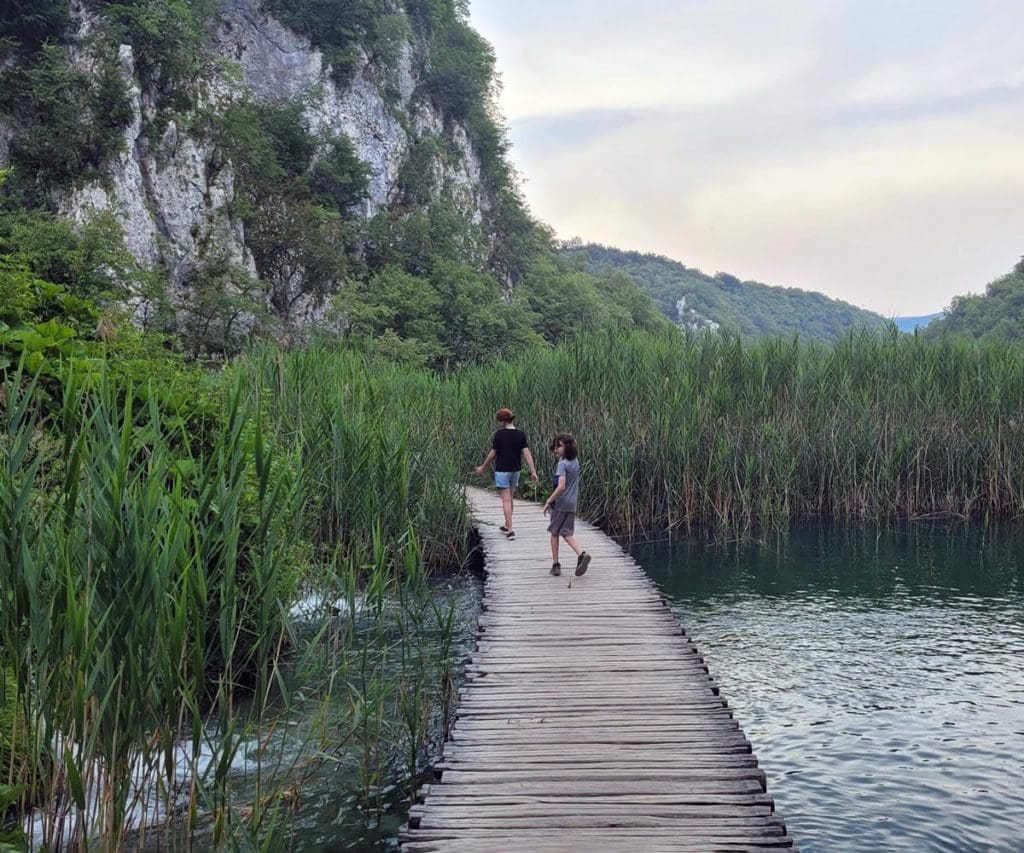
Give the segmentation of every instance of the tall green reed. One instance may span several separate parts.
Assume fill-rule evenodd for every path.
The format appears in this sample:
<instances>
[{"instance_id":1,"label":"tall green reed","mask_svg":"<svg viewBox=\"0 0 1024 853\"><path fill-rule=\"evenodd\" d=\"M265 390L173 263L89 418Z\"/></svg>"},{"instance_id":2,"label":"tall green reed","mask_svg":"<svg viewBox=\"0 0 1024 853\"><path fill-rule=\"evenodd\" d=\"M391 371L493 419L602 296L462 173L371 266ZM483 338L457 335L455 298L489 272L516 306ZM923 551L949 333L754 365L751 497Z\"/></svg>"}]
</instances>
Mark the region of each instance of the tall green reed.
<instances>
[{"instance_id":1,"label":"tall green reed","mask_svg":"<svg viewBox=\"0 0 1024 853\"><path fill-rule=\"evenodd\" d=\"M910 335L857 333L828 346L791 339L744 342L737 338L627 335L596 338L510 364L470 372L461 379L482 418L496 405L510 405L520 413L520 422L543 436L568 428L580 439L585 475L584 509L613 529L629 533L648 527L724 529L732 532L783 526L793 517L810 516L846 519L930 516L1014 518L1024 512L1024 458L1016 450L1024 438L1024 362L1020 346L951 340L931 342Z\"/></svg>"},{"instance_id":2,"label":"tall green reed","mask_svg":"<svg viewBox=\"0 0 1024 853\"><path fill-rule=\"evenodd\" d=\"M264 694L286 631L281 602L295 584L289 562L295 535L290 519L294 490L287 465L268 452L258 419L243 409L239 388L229 395L227 417L200 458L194 455L189 440L164 423L156 401L108 378L74 377L65 385L60 416L67 443L63 453L48 447L33 401L33 387L18 377L5 385L5 450L0 489L4 603L0 634L3 661L16 672L19 713L34 736L28 755L48 755L28 768L3 768L11 776L28 774L33 798L55 804L43 812L41 845L84 844L96 837L105 850L122 846L131 814L152 815L175 811L183 768L192 782L191 801L204 802L217 817L219 842L227 828L231 759L241 736L236 705L240 685L255 685ZM212 748L214 772L205 780L199 771L211 708L215 713L219 736ZM139 780L155 781L163 803L141 802L151 788ZM181 751L177 744L184 732L192 732L191 756ZM33 492L43 470L57 488Z\"/></svg>"}]
</instances>

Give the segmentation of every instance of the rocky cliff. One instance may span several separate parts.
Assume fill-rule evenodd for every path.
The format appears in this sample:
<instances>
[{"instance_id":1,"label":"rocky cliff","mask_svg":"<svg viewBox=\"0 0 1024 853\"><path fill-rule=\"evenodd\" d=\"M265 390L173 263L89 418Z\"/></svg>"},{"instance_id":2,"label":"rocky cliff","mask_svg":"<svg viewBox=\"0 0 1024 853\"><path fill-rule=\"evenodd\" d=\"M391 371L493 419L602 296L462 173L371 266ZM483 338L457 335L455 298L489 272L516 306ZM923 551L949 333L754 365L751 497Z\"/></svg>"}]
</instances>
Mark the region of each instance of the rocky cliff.
<instances>
[{"instance_id":1,"label":"rocky cliff","mask_svg":"<svg viewBox=\"0 0 1024 853\"><path fill-rule=\"evenodd\" d=\"M69 66L86 74L95 74L102 51L114 52L116 71L123 78L129 118L121 131L124 142L85 179L53 190L49 199L62 215L80 223L108 211L122 227L127 248L143 266L165 270L172 304L184 304L192 272L215 252L218 261L246 270L255 279L273 279L279 272L260 268L238 208L235 165L208 121L199 121L244 100L265 104L298 103L308 131L315 139L346 138L367 171L363 198L342 211L344 217L364 220L395 207L402 199L402 176L414 148L425 139L439 140L416 165L419 181L427 185L427 199L445 197L472 223L482 227L491 203L481 172L481 163L464 125L448 116L423 90L423 76L429 65L424 42L401 6L388 4L385 12L395 20L399 36L385 63L361 50L343 82L308 38L282 25L255 0L225 0L205 28L203 74L182 84L189 87L195 109L176 113L160 106L161 94L140 67L146 59L133 44L104 44L103 19L95 4L77 0L72 5L63 47ZM276 303L288 305L287 319L301 325L322 320L326 300L323 289ZM0 167L9 161L9 140L17 132L16 119L0 120ZM151 309L142 295L132 307L141 318Z\"/></svg>"}]
</instances>

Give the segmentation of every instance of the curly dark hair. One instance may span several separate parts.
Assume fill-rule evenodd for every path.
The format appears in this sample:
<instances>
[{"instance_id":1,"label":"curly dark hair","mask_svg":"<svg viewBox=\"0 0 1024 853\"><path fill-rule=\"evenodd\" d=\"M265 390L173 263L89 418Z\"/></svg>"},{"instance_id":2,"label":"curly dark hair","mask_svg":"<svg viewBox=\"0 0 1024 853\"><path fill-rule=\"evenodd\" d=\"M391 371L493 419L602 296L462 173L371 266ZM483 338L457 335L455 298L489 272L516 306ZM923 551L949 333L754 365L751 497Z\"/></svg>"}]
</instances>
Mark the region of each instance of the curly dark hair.
<instances>
[{"instance_id":1,"label":"curly dark hair","mask_svg":"<svg viewBox=\"0 0 1024 853\"><path fill-rule=\"evenodd\" d=\"M551 441L550 448L553 452L557 445L562 445L564 458L571 461L577 458L579 454L575 437L569 433L559 433Z\"/></svg>"}]
</instances>

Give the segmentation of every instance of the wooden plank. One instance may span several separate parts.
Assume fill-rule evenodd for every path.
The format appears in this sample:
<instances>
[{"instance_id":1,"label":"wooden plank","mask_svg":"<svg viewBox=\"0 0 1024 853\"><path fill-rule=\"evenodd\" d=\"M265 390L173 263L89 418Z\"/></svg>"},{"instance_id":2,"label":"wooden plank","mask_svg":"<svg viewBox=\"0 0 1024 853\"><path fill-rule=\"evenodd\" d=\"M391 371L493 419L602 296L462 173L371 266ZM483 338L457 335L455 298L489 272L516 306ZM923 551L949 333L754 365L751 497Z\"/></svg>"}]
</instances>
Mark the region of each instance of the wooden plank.
<instances>
[{"instance_id":1,"label":"wooden plank","mask_svg":"<svg viewBox=\"0 0 1024 853\"><path fill-rule=\"evenodd\" d=\"M594 558L586 576L573 576L574 555L565 554L562 577L551 577L546 521L534 514L536 507L517 505L517 540L509 542L497 530L501 502L495 493L467 491L481 535L488 576L474 650L468 656L455 724L434 772L440 781L424 786L399 841L406 851L563 851L583 849L673 851L760 851L793 846L766 790L765 775L694 642L679 625L657 589L633 559L596 529L580 521L576 535Z\"/></svg>"},{"instance_id":2,"label":"wooden plank","mask_svg":"<svg viewBox=\"0 0 1024 853\"><path fill-rule=\"evenodd\" d=\"M503 782L495 784L483 783L468 785L446 782L442 784L426 784L421 791L423 796L471 798L476 796L513 795L537 795L566 792L562 784L543 782ZM573 796L605 796L618 793L626 796L640 794L661 794L667 790L663 782L639 780L631 782L614 781L610 782L588 780L578 782L571 787ZM705 780L688 783L677 782L670 787L674 795L682 796L691 795L703 796L717 793L730 794L755 794L762 793L760 785L750 780L737 780L729 781Z\"/></svg>"},{"instance_id":3,"label":"wooden plank","mask_svg":"<svg viewBox=\"0 0 1024 853\"><path fill-rule=\"evenodd\" d=\"M646 853L732 853L763 853L767 850L784 849L797 853L788 837L774 838L768 837L758 840L747 841L732 839L709 839L697 841L690 839L670 838L660 835L639 837L635 834L624 839L617 837L606 837L596 840L591 836L580 836L573 831L559 833L557 842L551 841L550 837L519 841L510 841L507 835L501 833L474 836L468 839L446 837L433 841L402 841L402 849L415 853L534 853L576 853L597 848L603 853L636 853L639 849ZM432 831L423 831L424 836L430 835Z\"/></svg>"}]
</instances>

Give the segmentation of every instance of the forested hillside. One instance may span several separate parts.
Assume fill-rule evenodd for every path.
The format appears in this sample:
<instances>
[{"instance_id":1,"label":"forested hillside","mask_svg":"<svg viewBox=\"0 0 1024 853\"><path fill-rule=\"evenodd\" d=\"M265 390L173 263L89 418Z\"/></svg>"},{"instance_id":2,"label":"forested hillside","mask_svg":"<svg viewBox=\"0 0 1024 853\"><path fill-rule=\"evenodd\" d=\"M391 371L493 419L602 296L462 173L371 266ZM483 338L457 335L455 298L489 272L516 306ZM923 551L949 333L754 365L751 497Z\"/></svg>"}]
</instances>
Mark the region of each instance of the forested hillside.
<instances>
[{"instance_id":1,"label":"forested hillside","mask_svg":"<svg viewBox=\"0 0 1024 853\"><path fill-rule=\"evenodd\" d=\"M145 330L170 335L175 347L190 355L231 356L253 335L295 342L322 328L405 364L439 366L489 360L597 329L656 328L664 322L651 302L615 273L592 275L557 257L549 232L530 217L506 158L508 143L494 104L494 52L468 25L465 6L456 0L222 0L156 0L45 2L18 6L0 25L5 58L0 75L0 289L20 292L26 275L88 300L114 325L127 319Z\"/></svg>"},{"instance_id":2,"label":"forested hillside","mask_svg":"<svg viewBox=\"0 0 1024 853\"><path fill-rule=\"evenodd\" d=\"M1024 340L1024 258L1009 273L988 284L984 294L959 296L955 298L943 317L929 324L925 333L931 338L949 334L967 335L976 339L1017 341Z\"/></svg>"},{"instance_id":3,"label":"forested hillside","mask_svg":"<svg viewBox=\"0 0 1024 853\"><path fill-rule=\"evenodd\" d=\"M726 273L718 273L714 277L662 256L622 250L595 244L569 243L563 249L563 256L582 260L584 268L594 273L615 269L627 274L650 296L665 315L682 328L696 330L721 328L748 336L790 335L797 333L812 339L828 341L851 329L882 327L886 322L881 316L819 293L792 288L773 287L755 281L742 281Z\"/></svg>"}]
</instances>

